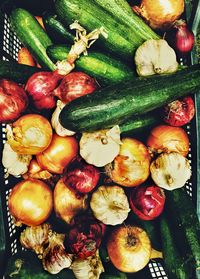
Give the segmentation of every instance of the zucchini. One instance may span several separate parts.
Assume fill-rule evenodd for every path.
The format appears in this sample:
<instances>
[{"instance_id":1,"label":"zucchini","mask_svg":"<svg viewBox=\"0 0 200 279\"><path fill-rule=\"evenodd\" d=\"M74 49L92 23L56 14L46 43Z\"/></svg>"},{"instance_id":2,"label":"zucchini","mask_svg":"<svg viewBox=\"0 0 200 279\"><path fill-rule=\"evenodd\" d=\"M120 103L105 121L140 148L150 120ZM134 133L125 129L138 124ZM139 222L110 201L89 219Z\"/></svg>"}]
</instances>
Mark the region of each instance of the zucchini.
<instances>
[{"instance_id":1,"label":"zucchini","mask_svg":"<svg viewBox=\"0 0 200 279\"><path fill-rule=\"evenodd\" d=\"M181 255L176 245L176 239L173 234L169 225L169 221L167 218L165 213L163 211L163 213L160 220L160 227L162 243L163 258L167 274L168 274L170 279L189 279L191 278L190 273L190 269L184 259ZM174 214L175 216L175 211Z\"/></svg>"},{"instance_id":2,"label":"zucchini","mask_svg":"<svg viewBox=\"0 0 200 279\"><path fill-rule=\"evenodd\" d=\"M64 107L60 114L60 123L66 128L79 132L88 131L92 131L114 126L115 125L119 125L123 122L127 121L128 118L138 116L146 113L164 105L180 97L199 91L200 87L200 65L198 64L179 71L173 74L158 76L152 76L145 78L138 77L130 80L95 91L93 94L89 94L76 99L71 102Z\"/></svg>"},{"instance_id":3,"label":"zucchini","mask_svg":"<svg viewBox=\"0 0 200 279\"><path fill-rule=\"evenodd\" d=\"M122 62L125 60L133 64L133 56L135 51L142 43L148 39L158 39L159 37L156 33L151 30L150 27L145 24L143 20L138 18L136 14L132 13L132 17L127 15L127 21L129 17L135 19L135 26L128 26L121 23L118 19L114 17L96 3L96 1L86 0L55 0L55 8L56 12L65 25L68 26L76 19L88 32L93 30L97 28L103 27L107 34L107 38L100 36L96 43L99 47L111 53L115 54L115 56L123 58ZM113 11L115 14L115 6L113 6ZM121 8L122 15L123 12Z\"/></svg>"},{"instance_id":4,"label":"zucchini","mask_svg":"<svg viewBox=\"0 0 200 279\"><path fill-rule=\"evenodd\" d=\"M192 201L186 192L182 189L177 189L169 193L166 193L167 198L166 202L168 206L168 211L170 215L170 219L172 226L173 232L177 240L177 244L180 250L185 256L188 260L191 260L195 270L200 270L200 225L197 213L194 205Z\"/></svg>"},{"instance_id":5,"label":"zucchini","mask_svg":"<svg viewBox=\"0 0 200 279\"><path fill-rule=\"evenodd\" d=\"M89 51L88 55L82 56L76 61L76 71L82 71L93 77L97 79L101 86L104 86L119 82L123 80L132 79L135 73L132 69L118 60L113 58L110 56L99 52ZM51 59L55 62L65 60L71 48L63 45L52 45L47 48L47 53Z\"/></svg>"},{"instance_id":6,"label":"zucchini","mask_svg":"<svg viewBox=\"0 0 200 279\"><path fill-rule=\"evenodd\" d=\"M11 61L7 61L1 60L0 63L0 78L2 78L9 79L18 83L26 83L26 82L30 76L37 72L41 71L41 69L39 68L21 64L19 64L16 62Z\"/></svg>"},{"instance_id":7,"label":"zucchini","mask_svg":"<svg viewBox=\"0 0 200 279\"><path fill-rule=\"evenodd\" d=\"M60 20L59 20L57 15L53 13L49 12L45 12L42 17L45 28L48 34L53 41L57 43L66 43L73 44L74 42L74 35L67 30Z\"/></svg>"},{"instance_id":8,"label":"zucchini","mask_svg":"<svg viewBox=\"0 0 200 279\"><path fill-rule=\"evenodd\" d=\"M56 69L56 65L52 62L46 53L46 49L50 44L51 46L52 42L51 40L35 18L35 17L26 10L21 8L15 8L11 13L10 17L11 25L14 31L19 39L22 43L30 52L39 64L43 67L51 70L55 70Z\"/></svg>"}]
</instances>

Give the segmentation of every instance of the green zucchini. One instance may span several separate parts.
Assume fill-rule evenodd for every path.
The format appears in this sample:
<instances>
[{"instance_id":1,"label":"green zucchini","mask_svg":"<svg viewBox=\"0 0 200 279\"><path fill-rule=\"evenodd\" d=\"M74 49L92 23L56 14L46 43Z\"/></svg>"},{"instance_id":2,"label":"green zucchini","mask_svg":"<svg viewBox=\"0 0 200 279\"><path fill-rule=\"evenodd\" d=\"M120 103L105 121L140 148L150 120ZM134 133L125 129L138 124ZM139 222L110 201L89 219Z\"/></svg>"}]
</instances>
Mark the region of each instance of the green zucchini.
<instances>
[{"instance_id":1,"label":"green zucchini","mask_svg":"<svg viewBox=\"0 0 200 279\"><path fill-rule=\"evenodd\" d=\"M11 13L10 17L11 25L14 31L19 39L26 48L30 51L33 56L42 67L52 70L56 70L56 67L52 61L50 59L46 53L46 49L50 44L51 46L52 42L51 40L35 18L35 17L26 10L21 8L15 8Z\"/></svg>"},{"instance_id":2,"label":"green zucchini","mask_svg":"<svg viewBox=\"0 0 200 279\"><path fill-rule=\"evenodd\" d=\"M42 17L45 28L50 38L55 42L63 43L67 43L71 45L74 43L74 35L68 31L60 20L59 20L57 15L53 13L49 12L45 12Z\"/></svg>"},{"instance_id":3,"label":"green zucchini","mask_svg":"<svg viewBox=\"0 0 200 279\"><path fill-rule=\"evenodd\" d=\"M180 97L199 91L200 87L200 65L194 65L179 71L173 74L158 76L151 76L147 78L134 78L129 81L122 82L119 84L110 86L96 91L92 94L89 94L76 99L71 102L64 107L60 114L60 122L64 127L78 132L98 130L104 128L111 127L115 125L119 125L124 122L129 118L138 116L146 113L164 105Z\"/></svg>"},{"instance_id":4,"label":"green zucchini","mask_svg":"<svg viewBox=\"0 0 200 279\"><path fill-rule=\"evenodd\" d=\"M97 28L103 27L107 35L106 39L104 36L100 36L96 43L99 47L109 52L114 53L118 57L120 57L129 62L133 64L133 56L135 51L145 40L150 39L158 39L159 37L156 33L151 30L150 27L145 24L143 20L139 19L137 15L133 13L131 18L135 18L135 26L132 27L125 25L112 15L107 12L104 8L99 6L96 1L86 0L55 0L55 8L56 12L65 25L68 26L76 19L88 32L92 31ZM113 6L113 11L115 14L115 6ZM127 20L129 18L127 14Z\"/></svg>"},{"instance_id":5,"label":"green zucchini","mask_svg":"<svg viewBox=\"0 0 200 279\"><path fill-rule=\"evenodd\" d=\"M5 61L1 60L0 63L0 78L2 78L9 79L18 83L26 83L26 82L30 76L37 72L41 71L41 68L34 67L16 63L18 62L9 61Z\"/></svg>"},{"instance_id":6,"label":"green zucchini","mask_svg":"<svg viewBox=\"0 0 200 279\"><path fill-rule=\"evenodd\" d=\"M160 226L162 245L162 249L164 262L166 271L170 279L189 279L191 278L190 273L190 269L184 259L181 255L176 245L176 239L173 234L169 225L169 221L167 218L165 213L163 211L163 213L160 220ZM177 212L172 213L175 215L176 213Z\"/></svg>"},{"instance_id":7,"label":"green zucchini","mask_svg":"<svg viewBox=\"0 0 200 279\"><path fill-rule=\"evenodd\" d=\"M189 260L191 260L195 270L200 270L200 225L197 213L194 205L188 194L182 189L177 189L169 193L166 193L167 198L166 202L172 226L173 232L177 240L177 244L180 250L185 256Z\"/></svg>"},{"instance_id":8,"label":"green zucchini","mask_svg":"<svg viewBox=\"0 0 200 279\"><path fill-rule=\"evenodd\" d=\"M93 77L97 79L101 86L105 86L125 80L132 79L135 73L132 69L118 60L111 57L111 56L95 51L89 51L87 55L82 55L76 62L76 71L82 71ZM47 53L51 59L55 62L65 60L71 48L63 45L52 45L47 48Z\"/></svg>"}]
</instances>

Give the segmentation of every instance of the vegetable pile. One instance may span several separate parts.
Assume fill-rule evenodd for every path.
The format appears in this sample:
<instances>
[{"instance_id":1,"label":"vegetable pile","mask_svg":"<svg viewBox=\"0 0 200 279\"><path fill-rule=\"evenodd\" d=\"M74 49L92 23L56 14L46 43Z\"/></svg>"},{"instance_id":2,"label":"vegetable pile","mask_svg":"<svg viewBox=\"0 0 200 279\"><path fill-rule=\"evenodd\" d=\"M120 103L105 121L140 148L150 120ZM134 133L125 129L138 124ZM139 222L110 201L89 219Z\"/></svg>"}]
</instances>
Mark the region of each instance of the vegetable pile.
<instances>
[{"instance_id":1,"label":"vegetable pile","mask_svg":"<svg viewBox=\"0 0 200 279\"><path fill-rule=\"evenodd\" d=\"M182 66L179 59L181 53L190 53L194 44L194 36L183 19L184 1L152 1L142 1L140 6L131 7L125 0L96 1L55 0L54 13L46 11L42 17L35 16L22 8L14 8L10 15L11 26L23 45L18 54L18 62L3 61L0 70L0 123L6 123L6 140L3 147L2 163L6 171L6 177L12 176L18 179L8 197L8 207L16 228L19 227L19 240L21 247L27 250L10 257L6 272L6 278L23 278L23 273L32 278L75 278L79 279L117 278L126 278L145 269L151 259L163 258L166 272L169 278L184 279L194 279L194 274L200 267L200 226L194 205L186 192L186 184L193 174L189 158L190 142L186 127L195 116L195 105L192 94L200 92L200 65ZM169 33L176 27L175 45L171 43ZM33 262L33 270L28 261Z\"/></svg>"}]
</instances>

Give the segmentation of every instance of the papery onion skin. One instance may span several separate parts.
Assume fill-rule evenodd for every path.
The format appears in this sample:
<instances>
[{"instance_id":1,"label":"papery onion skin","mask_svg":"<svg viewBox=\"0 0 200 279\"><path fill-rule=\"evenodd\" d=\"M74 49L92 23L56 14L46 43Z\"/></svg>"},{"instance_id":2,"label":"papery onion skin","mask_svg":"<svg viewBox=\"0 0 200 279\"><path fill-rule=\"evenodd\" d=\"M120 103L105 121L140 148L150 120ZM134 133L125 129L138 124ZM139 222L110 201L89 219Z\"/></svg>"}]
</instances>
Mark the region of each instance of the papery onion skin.
<instances>
[{"instance_id":1,"label":"papery onion skin","mask_svg":"<svg viewBox=\"0 0 200 279\"><path fill-rule=\"evenodd\" d=\"M70 102L75 99L87 94L93 93L99 86L96 81L96 80L91 77L88 75L82 72L72 72L65 76L62 80L59 86L54 90L54 94L64 103L66 104Z\"/></svg>"},{"instance_id":2,"label":"papery onion skin","mask_svg":"<svg viewBox=\"0 0 200 279\"><path fill-rule=\"evenodd\" d=\"M66 222L68 224L69 224L73 222L73 218L79 213L86 210L88 208L87 199L87 195L78 195L78 193L73 189L64 183L63 178L61 178L56 184L55 188L54 189L54 209L56 214L58 218L60 218Z\"/></svg>"},{"instance_id":3,"label":"papery onion skin","mask_svg":"<svg viewBox=\"0 0 200 279\"><path fill-rule=\"evenodd\" d=\"M162 1L158 0L142 0L139 7L137 6L133 6L133 10L139 15L145 19L145 20L151 28L164 30L168 28L169 28L174 21L179 18L184 11L184 0L166 0Z\"/></svg>"},{"instance_id":4,"label":"papery onion skin","mask_svg":"<svg viewBox=\"0 0 200 279\"><path fill-rule=\"evenodd\" d=\"M8 126L7 138L8 136L8 142L14 151L20 154L29 154L34 155L39 153L46 149L49 145L51 141L53 132L52 133L52 128L50 123L44 116L37 114L27 114L22 116L18 120L14 122L10 128L10 130Z\"/></svg>"},{"instance_id":5,"label":"papery onion skin","mask_svg":"<svg viewBox=\"0 0 200 279\"><path fill-rule=\"evenodd\" d=\"M128 137L121 139L122 143L120 147L120 151L118 156L113 160L113 162L105 166L105 170L108 176L116 183L122 186L129 187L134 187L139 185L146 181L149 176L150 172L149 167L150 169L150 160L151 160L149 152L146 146L142 142L138 140L133 138Z\"/></svg>"},{"instance_id":6,"label":"papery onion skin","mask_svg":"<svg viewBox=\"0 0 200 279\"><path fill-rule=\"evenodd\" d=\"M109 257L113 265L118 269L123 272L131 273L132 272L136 272L144 268L148 263L150 258L151 252L151 245L150 240L146 232L142 229L138 227L132 226L121 226L113 230L110 236L107 243L107 249Z\"/></svg>"},{"instance_id":7,"label":"papery onion skin","mask_svg":"<svg viewBox=\"0 0 200 279\"><path fill-rule=\"evenodd\" d=\"M87 193L93 190L96 186L98 182L100 177L100 173L98 169L94 166L86 163L84 160L79 157L76 157L76 158L72 160L68 166L64 175L64 179L65 183L71 187L79 192L83 193Z\"/></svg>"},{"instance_id":8,"label":"papery onion skin","mask_svg":"<svg viewBox=\"0 0 200 279\"><path fill-rule=\"evenodd\" d=\"M179 127L184 125L190 122L193 118L195 114L195 106L192 97L188 96L174 101L168 104L161 109L162 116L165 123L170 124L168 125Z\"/></svg>"},{"instance_id":9,"label":"papery onion skin","mask_svg":"<svg viewBox=\"0 0 200 279\"><path fill-rule=\"evenodd\" d=\"M60 75L57 71L51 72L46 72L40 71L42 72L35 73L29 78L26 84L25 89L28 94L29 95L33 105L37 110L46 110L54 108L56 105L56 100L53 91L58 85L60 81L63 77L63 75Z\"/></svg>"},{"instance_id":10,"label":"papery onion skin","mask_svg":"<svg viewBox=\"0 0 200 279\"><path fill-rule=\"evenodd\" d=\"M168 153L173 152L177 152L181 154L186 157L189 151L189 139L184 129L180 127L175 127L167 125L158 125L151 130L149 135L147 139L147 145L152 152L159 153L165 152Z\"/></svg>"},{"instance_id":11,"label":"papery onion skin","mask_svg":"<svg viewBox=\"0 0 200 279\"><path fill-rule=\"evenodd\" d=\"M62 174L65 168L76 155L77 157L78 151L78 142L75 137L71 136L61 137L54 133L50 144L47 149L46 149L41 153L36 155L36 158L38 163L40 167L52 173L58 174Z\"/></svg>"},{"instance_id":12,"label":"papery onion skin","mask_svg":"<svg viewBox=\"0 0 200 279\"><path fill-rule=\"evenodd\" d=\"M195 41L195 37L193 32L189 28L184 20L180 19L175 21L170 29L166 31L165 38L168 42L176 51L179 56L182 55L182 56L188 54L193 48Z\"/></svg>"},{"instance_id":13,"label":"papery onion skin","mask_svg":"<svg viewBox=\"0 0 200 279\"><path fill-rule=\"evenodd\" d=\"M26 109L29 103L28 97L24 89L16 83L12 81L5 79L1 79L0 82L0 123L9 123L14 121L22 115L22 114Z\"/></svg>"},{"instance_id":14,"label":"papery onion skin","mask_svg":"<svg viewBox=\"0 0 200 279\"><path fill-rule=\"evenodd\" d=\"M42 181L35 179L28 179L20 182L15 185L11 192L9 196L8 203L10 214L14 217L16 226L20 226L22 224L29 226L36 226L41 224L46 221L50 214L53 208L53 197L52 192L48 185Z\"/></svg>"},{"instance_id":15,"label":"papery onion skin","mask_svg":"<svg viewBox=\"0 0 200 279\"><path fill-rule=\"evenodd\" d=\"M141 185L133 189L132 190L130 194L130 200L129 198L131 208L132 210L140 219L145 220L152 220L158 217L162 212L164 208L165 202L165 194L163 190L159 187L155 185L144 185L146 186Z\"/></svg>"}]
</instances>

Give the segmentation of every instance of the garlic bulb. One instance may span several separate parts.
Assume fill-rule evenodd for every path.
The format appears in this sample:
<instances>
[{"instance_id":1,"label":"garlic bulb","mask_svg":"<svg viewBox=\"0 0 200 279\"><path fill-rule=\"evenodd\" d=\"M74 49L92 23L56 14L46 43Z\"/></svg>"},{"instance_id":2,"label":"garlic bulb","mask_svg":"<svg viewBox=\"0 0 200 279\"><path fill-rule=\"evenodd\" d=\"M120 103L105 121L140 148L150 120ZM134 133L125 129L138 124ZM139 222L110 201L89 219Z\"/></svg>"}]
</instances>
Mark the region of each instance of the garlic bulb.
<instances>
[{"instance_id":1,"label":"garlic bulb","mask_svg":"<svg viewBox=\"0 0 200 279\"><path fill-rule=\"evenodd\" d=\"M71 136L75 134L75 132L69 130L63 127L60 123L59 119L59 115L62 109L65 105L61 100L58 100L57 103L56 109L54 111L52 115L51 122L52 126L54 129L57 135L58 134L59 136L63 136L63 137L67 136Z\"/></svg>"},{"instance_id":2,"label":"garlic bulb","mask_svg":"<svg viewBox=\"0 0 200 279\"><path fill-rule=\"evenodd\" d=\"M94 192L93 192L90 203L90 206L92 210L95 217L103 223L107 225L117 225L122 223L128 216L128 214L130 210L128 200L126 195L124 191L121 187L117 186L101 186Z\"/></svg>"},{"instance_id":3,"label":"garlic bulb","mask_svg":"<svg viewBox=\"0 0 200 279\"><path fill-rule=\"evenodd\" d=\"M4 145L2 156L2 162L3 166L7 169L7 174L10 174L16 177L18 177L27 172L28 168L29 165L32 158L32 155L19 154L12 149L8 142L7 141Z\"/></svg>"},{"instance_id":4,"label":"garlic bulb","mask_svg":"<svg viewBox=\"0 0 200 279\"><path fill-rule=\"evenodd\" d=\"M50 238L49 239L49 243L48 247L44 250L42 262L43 266L45 270L52 274L56 274L60 272L61 270L65 268L69 268L72 262L72 255L68 254L65 250L64 244L63 244L65 236L64 234L58 234L54 232Z\"/></svg>"},{"instance_id":5,"label":"garlic bulb","mask_svg":"<svg viewBox=\"0 0 200 279\"><path fill-rule=\"evenodd\" d=\"M97 132L87 133L83 133L81 138L80 141L80 154L84 160L88 163L98 167L102 167L109 163L113 161L114 159L118 154L120 150L120 143L121 145L120 136L120 131L119 126L114 126L112 129L108 130L108 129L96 131Z\"/></svg>"},{"instance_id":6,"label":"garlic bulb","mask_svg":"<svg viewBox=\"0 0 200 279\"><path fill-rule=\"evenodd\" d=\"M99 253L98 249L95 254L92 256L88 257L88 258L83 260L81 259L75 259L72 264L70 268L73 272L76 278L79 279L98 279L100 276L103 271L104 273L104 268L101 261L99 254Z\"/></svg>"},{"instance_id":7,"label":"garlic bulb","mask_svg":"<svg viewBox=\"0 0 200 279\"><path fill-rule=\"evenodd\" d=\"M174 152L168 154L167 153L163 153L155 160L151 163L150 168L152 178L157 185L162 188L169 190L174 190L174 189L183 187L188 179L191 177L191 170L189 161L182 155L178 153Z\"/></svg>"},{"instance_id":8,"label":"garlic bulb","mask_svg":"<svg viewBox=\"0 0 200 279\"><path fill-rule=\"evenodd\" d=\"M175 52L168 44L164 39L154 40L156 39L152 39L145 41L136 51L135 56L134 60L135 58L136 69L139 76L147 76L157 74L172 73L178 70L178 65L179 65L176 59L176 54Z\"/></svg>"},{"instance_id":9,"label":"garlic bulb","mask_svg":"<svg viewBox=\"0 0 200 279\"><path fill-rule=\"evenodd\" d=\"M23 247L27 249L32 249L35 253L39 255L39 257L43 254L44 250L44 246L48 244L49 238L49 237L52 233L51 227L49 224L45 223L44 224L37 226L26 227L20 235L20 242Z\"/></svg>"}]
</instances>

